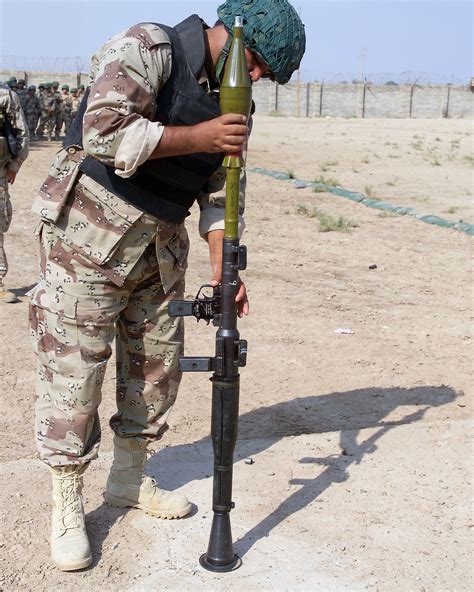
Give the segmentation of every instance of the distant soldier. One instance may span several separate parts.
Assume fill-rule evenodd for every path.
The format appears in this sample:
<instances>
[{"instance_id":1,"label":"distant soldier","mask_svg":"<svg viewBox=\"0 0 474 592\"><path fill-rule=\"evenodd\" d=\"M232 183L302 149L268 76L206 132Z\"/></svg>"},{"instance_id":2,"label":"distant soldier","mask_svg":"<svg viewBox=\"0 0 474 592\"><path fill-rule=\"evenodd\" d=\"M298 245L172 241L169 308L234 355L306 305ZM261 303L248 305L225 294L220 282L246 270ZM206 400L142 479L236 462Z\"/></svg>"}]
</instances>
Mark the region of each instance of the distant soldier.
<instances>
[{"instance_id":1,"label":"distant soldier","mask_svg":"<svg viewBox=\"0 0 474 592\"><path fill-rule=\"evenodd\" d=\"M18 96L7 85L0 85L0 92L0 302L7 303L15 302L17 299L14 293L5 289L3 280L8 270L8 265L3 243L3 236L8 230L11 221L12 211L8 189L8 184L13 184L17 173L28 154L28 137L24 115L21 108Z\"/></svg>"},{"instance_id":2,"label":"distant soldier","mask_svg":"<svg viewBox=\"0 0 474 592\"><path fill-rule=\"evenodd\" d=\"M85 92L85 88L84 84L79 84L77 88L77 95L79 99L80 100L81 100Z\"/></svg>"},{"instance_id":3,"label":"distant soldier","mask_svg":"<svg viewBox=\"0 0 474 592\"><path fill-rule=\"evenodd\" d=\"M59 83L56 81L52 81L52 91L55 99L54 106L54 119L53 140L59 140L61 130L63 123L63 101L62 94L59 90Z\"/></svg>"},{"instance_id":4,"label":"distant soldier","mask_svg":"<svg viewBox=\"0 0 474 592\"><path fill-rule=\"evenodd\" d=\"M72 87L70 91L72 103L71 119L73 120L78 110L81 100L78 96L78 92L76 88Z\"/></svg>"},{"instance_id":5,"label":"distant soldier","mask_svg":"<svg viewBox=\"0 0 474 592\"><path fill-rule=\"evenodd\" d=\"M26 83L25 79L20 79L17 81L18 87L16 91L19 98L22 109L24 110L24 102L28 93L28 91L26 87Z\"/></svg>"},{"instance_id":6,"label":"distant soldier","mask_svg":"<svg viewBox=\"0 0 474 592\"><path fill-rule=\"evenodd\" d=\"M40 98L40 108L41 114L37 133L38 139L44 139L44 132L50 141L51 140L55 121L54 116L54 111L55 97L52 92L52 84L49 82L45 83L45 89Z\"/></svg>"},{"instance_id":7,"label":"distant soldier","mask_svg":"<svg viewBox=\"0 0 474 592\"><path fill-rule=\"evenodd\" d=\"M11 77L7 82L7 84L11 90L15 92L16 93L18 89L18 83L16 77Z\"/></svg>"},{"instance_id":8,"label":"distant soldier","mask_svg":"<svg viewBox=\"0 0 474 592\"><path fill-rule=\"evenodd\" d=\"M72 97L69 93L69 86L65 83L61 88L62 97L63 115L64 128L64 132L66 135L72 122L72 115L73 101Z\"/></svg>"},{"instance_id":9,"label":"distant soldier","mask_svg":"<svg viewBox=\"0 0 474 592\"><path fill-rule=\"evenodd\" d=\"M40 103L39 98L36 94L36 88L34 85L30 85L24 102L23 109L25 116L31 140L36 140L36 129L38 122L40 114Z\"/></svg>"}]
</instances>

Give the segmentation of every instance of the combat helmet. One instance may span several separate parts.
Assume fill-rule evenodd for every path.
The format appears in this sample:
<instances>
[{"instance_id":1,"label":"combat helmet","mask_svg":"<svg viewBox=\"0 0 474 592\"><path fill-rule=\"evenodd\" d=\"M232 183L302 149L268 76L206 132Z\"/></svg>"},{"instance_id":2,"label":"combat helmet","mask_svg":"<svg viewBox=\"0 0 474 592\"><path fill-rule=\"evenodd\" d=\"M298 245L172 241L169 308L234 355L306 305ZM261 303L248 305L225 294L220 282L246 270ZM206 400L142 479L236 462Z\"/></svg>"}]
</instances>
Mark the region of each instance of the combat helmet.
<instances>
[{"instance_id":1,"label":"combat helmet","mask_svg":"<svg viewBox=\"0 0 474 592\"><path fill-rule=\"evenodd\" d=\"M243 15L245 45L267 63L276 81L281 84L286 84L299 66L305 50L306 39L304 25L294 7L286 0L228 0L218 7L217 13L228 32L232 32L235 15Z\"/></svg>"},{"instance_id":2,"label":"combat helmet","mask_svg":"<svg viewBox=\"0 0 474 592\"><path fill-rule=\"evenodd\" d=\"M69 85L65 84L64 83L61 87L61 90L68 90L69 92Z\"/></svg>"},{"instance_id":3,"label":"combat helmet","mask_svg":"<svg viewBox=\"0 0 474 592\"><path fill-rule=\"evenodd\" d=\"M35 85L32 85L28 86L28 91L36 91L36 87Z\"/></svg>"}]
</instances>

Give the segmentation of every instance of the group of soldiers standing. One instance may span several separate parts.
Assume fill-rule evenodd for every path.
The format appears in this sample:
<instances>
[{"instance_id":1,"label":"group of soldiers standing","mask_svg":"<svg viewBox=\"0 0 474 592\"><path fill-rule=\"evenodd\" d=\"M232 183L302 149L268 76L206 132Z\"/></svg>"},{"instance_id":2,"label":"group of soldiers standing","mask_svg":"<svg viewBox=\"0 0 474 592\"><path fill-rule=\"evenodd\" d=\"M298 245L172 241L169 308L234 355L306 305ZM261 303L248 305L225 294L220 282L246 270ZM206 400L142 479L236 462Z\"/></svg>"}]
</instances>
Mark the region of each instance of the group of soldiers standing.
<instances>
[{"instance_id":1,"label":"group of soldiers standing","mask_svg":"<svg viewBox=\"0 0 474 592\"><path fill-rule=\"evenodd\" d=\"M26 86L25 80L12 77L6 82L10 88L17 93L27 122L30 140L58 140L61 133L66 134L75 116L85 90L85 86L81 84L76 88L63 83L60 90L58 81L40 83L37 87L33 85Z\"/></svg>"}]
</instances>

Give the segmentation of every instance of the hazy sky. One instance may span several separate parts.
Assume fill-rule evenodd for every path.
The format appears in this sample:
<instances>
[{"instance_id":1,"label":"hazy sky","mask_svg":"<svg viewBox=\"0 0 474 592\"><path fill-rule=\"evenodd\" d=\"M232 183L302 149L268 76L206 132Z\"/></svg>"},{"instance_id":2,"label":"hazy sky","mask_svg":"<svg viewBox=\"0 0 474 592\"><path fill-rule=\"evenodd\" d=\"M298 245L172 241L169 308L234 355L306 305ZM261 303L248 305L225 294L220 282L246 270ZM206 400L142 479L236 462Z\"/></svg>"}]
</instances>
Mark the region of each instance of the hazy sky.
<instances>
[{"instance_id":1,"label":"hazy sky","mask_svg":"<svg viewBox=\"0 0 474 592\"><path fill-rule=\"evenodd\" d=\"M294 0L293 4L300 13L306 26L307 38L307 50L302 63L301 78L308 81L375 74L419 73L426 80L465 83L473 74L473 3L469 1L447 0L363 0ZM88 58L107 38L137 22L152 21L173 25L192 13L197 13L210 24L214 22L219 1L209 0L184 1L99 0L0 0L0 67L24 68L31 69L44 63L49 70L53 63L60 68L84 64L83 70L88 71Z\"/></svg>"}]
</instances>

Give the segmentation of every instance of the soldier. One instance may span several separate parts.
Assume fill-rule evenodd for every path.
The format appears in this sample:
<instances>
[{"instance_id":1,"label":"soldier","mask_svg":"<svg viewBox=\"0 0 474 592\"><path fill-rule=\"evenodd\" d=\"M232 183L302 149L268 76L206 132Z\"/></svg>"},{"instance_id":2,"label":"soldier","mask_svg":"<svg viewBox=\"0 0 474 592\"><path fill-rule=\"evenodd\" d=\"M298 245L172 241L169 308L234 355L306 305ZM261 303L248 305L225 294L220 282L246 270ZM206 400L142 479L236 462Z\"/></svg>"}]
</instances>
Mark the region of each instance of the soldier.
<instances>
[{"instance_id":1,"label":"soldier","mask_svg":"<svg viewBox=\"0 0 474 592\"><path fill-rule=\"evenodd\" d=\"M4 234L8 231L12 215L12 208L7 184L13 184L17 174L28 153L28 138L26 122L17 95L7 85L0 85L0 92L0 303L10 303L18 301L15 294L5 288L3 280L8 270L8 264L4 246Z\"/></svg>"},{"instance_id":2,"label":"soldier","mask_svg":"<svg viewBox=\"0 0 474 592\"><path fill-rule=\"evenodd\" d=\"M28 92L24 102L23 110L26 118L29 134L31 140L36 140L36 129L40 113L40 103L39 98L36 94L36 88L33 84L28 87Z\"/></svg>"},{"instance_id":3,"label":"soldier","mask_svg":"<svg viewBox=\"0 0 474 592\"><path fill-rule=\"evenodd\" d=\"M179 518L189 513L192 506L182 493L163 491L144 471L147 443L160 439L167 429L167 419L176 398L180 377L178 359L183 350L183 321L168 316L168 301L182 297L189 244L184 221L197 198L201 207L200 234L208 241L213 285L220 281L225 203L223 153L241 150L247 142L248 128L246 117L236 114L220 114L218 95L219 82L228 53L234 17L245 9L244 35L248 70L253 83L265 76L285 84L298 67L305 48L304 26L288 0L228 0L217 9L220 21L210 29L195 14L173 28L143 22L110 39L92 59L89 90L32 209L41 216L39 282L31 294L30 332L38 355L36 418L37 445L41 459L49 466L53 481L52 558L61 570L76 570L90 565L92 557L85 525L82 497L82 476L90 461L96 458L100 440L98 412L104 371L116 334L117 410L110 421L114 436L114 460L106 486L105 501L111 505L136 507L160 518ZM249 313L245 285L241 283L235 300L239 316ZM242 210L246 175L242 177Z\"/></svg>"},{"instance_id":4,"label":"soldier","mask_svg":"<svg viewBox=\"0 0 474 592\"><path fill-rule=\"evenodd\" d=\"M12 77L8 80L7 84L11 90L15 92L15 94L18 90L18 83L16 77Z\"/></svg>"},{"instance_id":5,"label":"soldier","mask_svg":"<svg viewBox=\"0 0 474 592\"><path fill-rule=\"evenodd\" d=\"M38 139L45 139L44 133L46 133L47 138L51 141L55 122L54 115L54 107L56 98L52 92L52 84L48 81L44 86L44 91L40 96L40 109L41 113L37 133Z\"/></svg>"},{"instance_id":6,"label":"soldier","mask_svg":"<svg viewBox=\"0 0 474 592\"><path fill-rule=\"evenodd\" d=\"M69 92L69 86L65 83L61 88L62 98L63 114L62 112L63 117L64 127L64 133L67 134L72 121L72 116L73 100Z\"/></svg>"},{"instance_id":7,"label":"soldier","mask_svg":"<svg viewBox=\"0 0 474 592\"><path fill-rule=\"evenodd\" d=\"M54 119L53 130L54 140L59 140L60 135L63 122L63 98L62 94L59 90L59 83L56 81L52 81L52 91L55 100L54 105Z\"/></svg>"},{"instance_id":8,"label":"soldier","mask_svg":"<svg viewBox=\"0 0 474 592\"><path fill-rule=\"evenodd\" d=\"M22 109L24 110L24 102L28 93L28 91L26 87L26 83L25 79L19 79L17 84L18 84L17 90L16 91L19 98Z\"/></svg>"},{"instance_id":9,"label":"soldier","mask_svg":"<svg viewBox=\"0 0 474 592\"><path fill-rule=\"evenodd\" d=\"M81 100L85 92L85 85L83 84L79 84L77 87L77 95L79 99L80 100Z\"/></svg>"},{"instance_id":10,"label":"soldier","mask_svg":"<svg viewBox=\"0 0 474 592\"><path fill-rule=\"evenodd\" d=\"M78 96L77 93L77 89L73 87L70 92L71 92L72 107L71 114L71 122L72 122L79 108L79 107L81 100Z\"/></svg>"}]
</instances>

